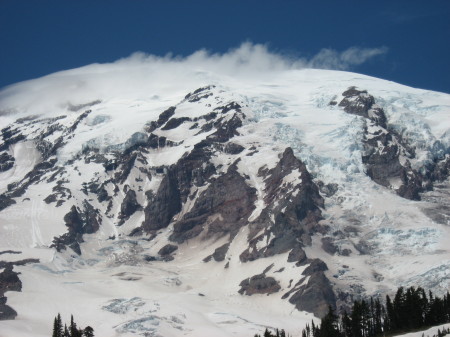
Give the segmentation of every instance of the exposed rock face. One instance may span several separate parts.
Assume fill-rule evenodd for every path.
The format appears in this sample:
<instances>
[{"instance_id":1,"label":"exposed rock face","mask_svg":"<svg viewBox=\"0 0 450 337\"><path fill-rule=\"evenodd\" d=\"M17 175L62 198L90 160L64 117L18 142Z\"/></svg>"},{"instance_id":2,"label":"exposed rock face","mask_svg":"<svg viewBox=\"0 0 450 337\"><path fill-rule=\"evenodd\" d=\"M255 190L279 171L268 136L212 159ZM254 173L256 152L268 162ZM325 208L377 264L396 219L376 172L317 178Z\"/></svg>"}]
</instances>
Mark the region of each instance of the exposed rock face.
<instances>
[{"instance_id":1,"label":"exposed rock face","mask_svg":"<svg viewBox=\"0 0 450 337\"><path fill-rule=\"evenodd\" d=\"M388 129L386 117L382 108L377 105L373 96L364 91L352 87L343 93L344 99L338 104L348 113L364 117L366 120L366 126L364 144L364 152L362 160L366 167L368 176L373 179L376 183L389 188L395 190L397 194L405 198L415 200L420 200L419 193L424 191L424 184L422 176L410 166L409 159L414 158L414 154L412 150L406 147L405 143L398 134Z\"/></svg>"},{"instance_id":2,"label":"exposed rock face","mask_svg":"<svg viewBox=\"0 0 450 337\"><path fill-rule=\"evenodd\" d=\"M83 207L83 211L73 205L70 212L65 215L64 218L65 223L68 228L68 232L59 237L55 237L51 246L56 248L59 252L68 246L79 255L81 255L81 250L79 244L83 242L82 234L91 234L97 232L102 221L99 212L92 205L85 201Z\"/></svg>"},{"instance_id":3,"label":"exposed rock face","mask_svg":"<svg viewBox=\"0 0 450 337\"><path fill-rule=\"evenodd\" d=\"M178 246L170 244L167 244L158 251L158 253L162 258L165 261L170 261L174 259L175 258L171 255L178 249Z\"/></svg>"},{"instance_id":4,"label":"exposed rock face","mask_svg":"<svg viewBox=\"0 0 450 337\"><path fill-rule=\"evenodd\" d=\"M306 254L299 244L297 244L289 253L287 262L296 262L296 265L299 266L303 265L307 262L307 258Z\"/></svg>"},{"instance_id":5,"label":"exposed rock face","mask_svg":"<svg viewBox=\"0 0 450 337\"><path fill-rule=\"evenodd\" d=\"M339 188L337 184L333 183L325 184L321 181L319 181L318 180L317 185L321 193L325 195L326 197L330 197L334 195L335 195Z\"/></svg>"},{"instance_id":6,"label":"exposed rock face","mask_svg":"<svg viewBox=\"0 0 450 337\"><path fill-rule=\"evenodd\" d=\"M313 259L310 263L310 265L303 271L302 275L309 276L313 275L314 273L321 272L328 270L328 268L327 266L322 260L318 259Z\"/></svg>"},{"instance_id":7,"label":"exposed rock face","mask_svg":"<svg viewBox=\"0 0 450 337\"><path fill-rule=\"evenodd\" d=\"M173 216L181 210L181 204L180 193L175 176L171 172L170 174L165 175L155 196L151 193L147 194L148 202L146 207L144 210L145 216L145 220L142 225L143 229L147 231L147 232L156 230L167 227Z\"/></svg>"},{"instance_id":8,"label":"exposed rock face","mask_svg":"<svg viewBox=\"0 0 450 337\"><path fill-rule=\"evenodd\" d=\"M256 294L271 294L279 291L281 288L277 281L272 277L267 277L264 273L262 274L255 275L250 278L243 280L240 284L241 289L239 291L240 294L244 294L250 296Z\"/></svg>"},{"instance_id":9,"label":"exposed rock face","mask_svg":"<svg viewBox=\"0 0 450 337\"><path fill-rule=\"evenodd\" d=\"M0 274L0 320L13 320L17 316L17 312L12 308L6 304L8 299L3 295L9 291L14 291L21 292L22 288L22 283L17 275L21 274L14 271L14 265L24 265L30 263L37 263L40 261L36 259L27 259L14 262L8 262L0 261L0 269L4 269ZM11 252L14 253L21 253L19 252ZM3 252L6 253L12 253L10 252Z\"/></svg>"},{"instance_id":10,"label":"exposed rock face","mask_svg":"<svg viewBox=\"0 0 450 337\"><path fill-rule=\"evenodd\" d=\"M171 107L161 113L157 121L153 121L148 125L147 126L146 131L149 133L153 132L154 130L163 125L169 120L169 118L173 116L175 112L176 107Z\"/></svg>"},{"instance_id":11,"label":"exposed rock face","mask_svg":"<svg viewBox=\"0 0 450 337\"><path fill-rule=\"evenodd\" d=\"M245 148L242 146L241 145L230 142L228 143L227 143L224 149L224 152L230 154L238 154L242 152Z\"/></svg>"},{"instance_id":12,"label":"exposed rock face","mask_svg":"<svg viewBox=\"0 0 450 337\"><path fill-rule=\"evenodd\" d=\"M190 121L191 119L187 117L182 117L180 118L173 118L168 121L161 129L162 130L169 130L174 129L181 125L183 123L187 121Z\"/></svg>"},{"instance_id":13,"label":"exposed rock face","mask_svg":"<svg viewBox=\"0 0 450 337\"><path fill-rule=\"evenodd\" d=\"M328 312L329 305L335 308L336 298L329 281L321 270L311 274L307 284L300 286L299 290L289 299L289 302L295 305L298 310L303 311L311 312L318 317L324 317Z\"/></svg>"},{"instance_id":14,"label":"exposed rock face","mask_svg":"<svg viewBox=\"0 0 450 337\"><path fill-rule=\"evenodd\" d=\"M287 252L297 247L299 243L309 246L311 234L320 229L318 222L321 218L321 207L323 207L323 200L306 167L299 159L295 157L291 148L286 148L278 164L272 169L265 173L265 188L266 196L264 200L267 206L253 225L255 233L265 228L265 233L250 239L250 247L240 255L241 262L251 261L261 257L265 257ZM255 246L260 239L273 233L273 238L266 247L259 249Z\"/></svg>"},{"instance_id":15,"label":"exposed rock face","mask_svg":"<svg viewBox=\"0 0 450 337\"><path fill-rule=\"evenodd\" d=\"M185 96L185 100L187 100L192 103L193 102L197 102L208 97L212 95L212 94L210 91L210 89L214 88L216 86L208 86L200 88L196 89L193 93L190 93Z\"/></svg>"},{"instance_id":16,"label":"exposed rock face","mask_svg":"<svg viewBox=\"0 0 450 337\"><path fill-rule=\"evenodd\" d=\"M436 161L432 170L431 169L430 177L432 181L436 181L441 182L447 179L450 175L450 154L446 154L441 160L436 160Z\"/></svg>"},{"instance_id":17,"label":"exposed rock face","mask_svg":"<svg viewBox=\"0 0 450 337\"><path fill-rule=\"evenodd\" d=\"M244 178L238 173L235 166L231 166L227 173L211 181L209 186L197 199L191 211L185 214L181 220L174 224L174 231L170 238L172 240L180 243L196 236L201 232L208 219L208 233L221 236L227 234L234 236L239 228L246 224L248 217L254 209L255 194L255 190L247 185Z\"/></svg>"},{"instance_id":18,"label":"exposed rock face","mask_svg":"<svg viewBox=\"0 0 450 337\"><path fill-rule=\"evenodd\" d=\"M7 298L5 297L0 297L0 320L14 320L17 315L17 312L12 308L6 304L7 300Z\"/></svg>"},{"instance_id":19,"label":"exposed rock face","mask_svg":"<svg viewBox=\"0 0 450 337\"><path fill-rule=\"evenodd\" d=\"M0 274L0 320L13 320L17 316L17 312L12 308L6 304L7 298L3 296L5 292L10 291L21 291L22 287L22 283L18 277L18 273L14 272L12 264L7 264L4 269Z\"/></svg>"},{"instance_id":20,"label":"exposed rock face","mask_svg":"<svg viewBox=\"0 0 450 337\"><path fill-rule=\"evenodd\" d=\"M0 172L4 172L9 170L10 169L14 166L15 158L6 152L4 152L0 154Z\"/></svg>"},{"instance_id":21,"label":"exposed rock face","mask_svg":"<svg viewBox=\"0 0 450 337\"><path fill-rule=\"evenodd\" d=\"M333 239L329 237L327 237L321 239L322 243L322 247L324 251L325 251L331 255L333 255L339 250L333 242Z\"/></svg>"},{"instance_id":22,"label":"exposed rock face","mask_svg":"<svg viewBox=\"0 0 450 337\"><path fill-rule=\"evenodd\" d=\"M4 264L4 269L0 275L0 295L3 296L5 292L10 291L16 291L20 292L22 288L22 284L19 278L17 273L13 271L13 264L9 263Z\"/></svg>"},{"instance_id":23,"label":"exposed rock face","mask_svg":"<svg viewBox=\"0 0 450 337\"><path fill-rule=\"evenodd\" d=\"M129 189L126 194L122 202L121 206L121 210L119 216L120 222L119 220L119 225L123 224L126 220L138 210L139 210L143 207L137 202L136 196L136 192L133 190Z\"/></svg>"},{"instance_id":24,"label":"exposed rock face","mask_svg":"<svg viewBox=\"0 0 450 337\"><path fill-rule=\"evenodd\" d=\"M219 262L224 260L226 256L226 254L229 248L229 244L224 244L216 249L212 255L215 261Z\"/></svg>"},{"instance_id":25,"label":"exposed rock face","mask_svg":"<svg viewBox=\"0 0 450 337\"><path fill-rule=\"evenodd\" d=\"M358 115L366 118L371 120L378 125L386 129L386 118L384 112L380 107L376 105L374 97L370 95L364 89L363 91L359 90L355 87L351 87L341 95L345 97L339 104L339 106L344 108L347 113Z\"/></svg>"},{"instance_id":26,"label":"exposed rock face","mask_svg":"<svg viewBox=\"0 0 450 337\"><path fill-rule=\"evenodd\" d=\"M19 128L14 128L11 126L7 126L9 127L4 128L0 131L3 143L1 144L0 145L0 151L3 151L8 150L9 146L10 146L19 142L25 139L25 136L20 133Z\"/></svg>"},{"instance_id":27,"label":"exposed rock face","mask_svg":"<svg viewBox=\"0 0 450 337\"><path fill-rule=\"evenodd\" d=\"M0 197L0 211L1 211L11 205L16 204L16 201L10 197L5 194L1 194Z\"/></svg>"}]
</instances>

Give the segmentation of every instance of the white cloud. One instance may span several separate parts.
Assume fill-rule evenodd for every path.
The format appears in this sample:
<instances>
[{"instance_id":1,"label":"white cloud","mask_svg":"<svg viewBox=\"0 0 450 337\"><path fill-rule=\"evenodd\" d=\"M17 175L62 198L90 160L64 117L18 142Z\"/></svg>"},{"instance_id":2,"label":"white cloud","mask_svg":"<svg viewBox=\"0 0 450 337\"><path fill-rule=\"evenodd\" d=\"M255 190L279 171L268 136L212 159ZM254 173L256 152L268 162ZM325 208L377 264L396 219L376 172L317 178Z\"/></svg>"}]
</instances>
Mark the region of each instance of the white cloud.
<instances>
[{"instance_id":1,"label":"white cloud","mask_svg":"<svg viewBox=\"0 0 450 337\"><path fill-rule=\"evenodd\" d=\"M352 47L342 52L338 52L334 50L330 49L323 49L309 61L308 65L312 68L330 69L341 70L347 70L354 66L359 65L378 55L384 54L388 51L386 47L376 48L362 48Z\"/></svg>"},{"instance_id":2,"label":"white cloud","mask_svg":"<svg viewBox=\"0 0 450 337\"><path fill-rule=\"evenodd\" d=\"M25 112L39 113L70 104L78 104L100 99L106 99L119 97L130 98L149 97L162 94L179 95L203 85L214 83L224 80L237 81L245 83L267 80L283 72L296 69L313 68L343 70L359 65L376 56L387 52L387 48L364 49L353 47L341 52L330 49L324 49L311 58L299 57L289 57L280 53L272 52L264 45L247 42L222 54L200 50L186 57L168 55L163 57L141 53L135 53L130 56L108 64L93 64L79 68L55 73L39 79L27 81L5 88L0 94L0 114L13 108Z\"/></svg>"}]
</instances>

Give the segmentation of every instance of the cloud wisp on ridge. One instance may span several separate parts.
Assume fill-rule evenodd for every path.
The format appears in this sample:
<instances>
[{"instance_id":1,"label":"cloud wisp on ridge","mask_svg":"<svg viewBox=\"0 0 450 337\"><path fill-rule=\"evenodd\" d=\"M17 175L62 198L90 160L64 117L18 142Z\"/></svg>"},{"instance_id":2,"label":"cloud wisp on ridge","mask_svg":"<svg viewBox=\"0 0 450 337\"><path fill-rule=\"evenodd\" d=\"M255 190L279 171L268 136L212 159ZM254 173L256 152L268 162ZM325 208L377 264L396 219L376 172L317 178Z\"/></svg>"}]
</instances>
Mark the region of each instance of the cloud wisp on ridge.
<instances>
[{"instance_id":1,"label":"cloud wisp on ridge","mask_svg":"<svg viewBox=\"0 0 450 337\"><path fill-rule=\"evenodd\" d=\"M247 83L264 80L286 71L309 68L341 70L348 70L386 52L388 48L362 48L352 47L341 52L331 49L323 49L317 54L311 57L293 57L270 51L266 45L245 42L238 47L223 53L212 53L204 49L184 57L171 55L159 56L138 52L112 63L100 64L93 64L78 68L59 72L40 78L12 85L0 91L0 115L18 107L22 111L32 111L38 113L49 110L56 106L60 107L68 104L67 99L71 99L71 105L115 97L148 97L164 91L175 94L185 92L187 88L214 83L215 79L226 78Z\"/></svg>"}]
</instances>

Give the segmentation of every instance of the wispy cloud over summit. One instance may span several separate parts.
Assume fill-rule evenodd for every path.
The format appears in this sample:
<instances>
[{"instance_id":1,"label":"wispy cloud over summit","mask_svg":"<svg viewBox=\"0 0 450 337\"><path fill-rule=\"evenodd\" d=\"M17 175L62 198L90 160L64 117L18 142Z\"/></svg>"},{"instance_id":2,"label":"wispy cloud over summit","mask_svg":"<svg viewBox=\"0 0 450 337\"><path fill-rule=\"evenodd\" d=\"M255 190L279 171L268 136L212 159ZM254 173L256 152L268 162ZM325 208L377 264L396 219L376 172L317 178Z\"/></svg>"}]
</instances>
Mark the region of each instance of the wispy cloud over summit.
<instances>
[{"instance_id":1,"label":"wispy cloud over summit","mask_svg":"<svg viewBox=\"0 0 450 337\"><path fill-rule=\"evenodd\" d=\"M246 42L241 44L238 48L231 49L227 52L223 53L212 53L205 49L200 50L186 57L173 56L170 54L164 57L159 57L138 52L127 58L118 61L118 63L131 63L135 62L164 64L168 63L202 67L206 70L213 71L219 73L228 73L231 75L237 70L275 71L282 70L312 68L338 70L348 70L388 51L387 47L371 48L367 48L351 47L341 52L333 49L323 49L311 57L294 57L275 52L270 51L266 45L260 44L254 44L250 42Z\"/></svg>"},{"instance_id":2,"label":"wispy cloud over summit","mask_svg":"<svg viewBox=\"0 0 450 337\"><path fill-rule=\"evenodd\" d=\"M224 53L213 53L203 49L188 56L159 56L138 52L112 63L87 65L83 67L59 72L37 79L23 82L10 86L0 92L0 111L9 111L13 108L20 107L22 111L32 110L36 112L50 110L55 106L67 106L67 104L77 104L117 97L147 97L163 92L177 95L195 87L227 80L248 83L267 80L284 72L309 68L344 70L348 70L386 52L388 48L379 48L365 49L353 47L340 52L332 49L323 49L317 54L311 57L295 57L271 51L266 45L247 42ZM72 101L67 103L67 97L71 97Z\"/></svg>"}]
</instances>

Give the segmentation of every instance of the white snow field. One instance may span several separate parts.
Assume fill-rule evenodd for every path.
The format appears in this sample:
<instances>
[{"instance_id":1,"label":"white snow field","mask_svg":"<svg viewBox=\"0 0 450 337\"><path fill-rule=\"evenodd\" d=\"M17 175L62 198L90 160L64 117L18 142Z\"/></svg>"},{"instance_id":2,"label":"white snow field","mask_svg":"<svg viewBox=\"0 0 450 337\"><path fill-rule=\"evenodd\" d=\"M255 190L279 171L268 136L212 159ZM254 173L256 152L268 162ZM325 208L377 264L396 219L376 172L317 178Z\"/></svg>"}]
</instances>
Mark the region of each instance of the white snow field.
<instances>
[{"instance_id":1,"label":"white snow field","mask_svg":"<svg viewBox=\"0 0 450 337\"><path fill-rule=\"evenodd\" d=\"M428 329L426 330L415 332L399 335L397 336L406 337L423 337L421 336L428 337L437 336L438 334L438 330L443 331L443 329L447 330L449 328L449 324L444 324L442 325L436 326Z\"/></svg>"},{"instance_id":2,"label":"white snow field","mask_svg":"<svg viewBox=\"0 0 450 337\"><path fill-rule=\"evenodd\" d=\"M450 220L437 222L425 212L449 201L450 181L446 181L420 201L405 200L367 177L361 157L363 130L362 117L347 114L340 107L329 105L332 100L341 101L342 93L352 86L368 91L385 111L390 126L416 147L416 157L410 164L418 169L430 163L439 151L450 149L450 95L412 88L391 82L353 73L327 70L272 68L266 71L221 68L189 62L130 58L111 64L90 66L58 73L5 88L0 93L0 129L19 119L35 114L40 122L25 130L27 139L7 149L16 159L13 169L0 173L0 193L7 191L8 185L23 178L41 158L32 140L45 123L44 119L67 115L59 124L71 125L83 110L90 109L92 113L82 121L68 143L57 152L58 164L63 165L88 146L104 151L111 148L125 149L149 121L156 120L161 112L171 106L177 106L175 117L197 117L209 112L208 104L238 102L247 118L233 141L238 144L254 144L260 151L251 157L247 152L214 158L214 164L226 168L239 157L238 171L249 176L249 184L257 190L256 207L248 221L255 220L265 206L263 182L257 170L264 165L275 167L279 155L288 145L305 164L315 180L338 184L338 193L325 199L322 222L334 231L343 230L349 223L356 227L354 236L339 243L339 249L349 248L354 252L348 256L327 254L321 247L320 235L314 237L312 244L305 252L326 262L329 269L326 274L336 289L349 290L349 284L364 284L363 295L391 294L399 286L421 285L441 294L450 288ZM1 261L16 261L28 258L39 258L40 263L15 266L23 285L22 292L6 292L7 302L18 314L15 320L0 321L0 337L50 337L54 317L60 312L64 322L68 322L72 313L79 326L92 325L96 336L189 336L204 337L253 336L267 328L283 328L292 336L300 336L301 330L315 316L298 310L281 296L289 289L291 280L297 281L306 266L299 267L287 262L287 253L243 263L239 259L239 254L248 247L246 227L232 240L225 262L202 261L227 241L196 238L179 245L172 262L142 261L137 255L154 255L166 244L173 229L170 225L159 232L157 239L149 241L126 236L130 231L143 223L145 213L138 211L119 228L115 219L120 210L120 201L115 201L109 218L102 203L80 191L82 183L93 177L106 181L108 174L99 163L67 165L64 177L73 197L59 207L44 202L52 187L44 181L31 185L16 203L0 212L0 252L13 249L21 254L0 254ZM104 212L98 233L83 236L82 255L78 256L70 248L58 254L50 245L54 237L65 233L64 215L86 198ZM196 134L186 123L176 129L158 132L160 136L183 145L152 150L146 157L149 166L171 165L209 133ZM238 293L240 281L261 272L274 263L267 275L276 277L282 289L276 294L244 296ZM136 166L125 183L135 190L156 189L160 181L142 179ZM187 104L184 100L186 94L206 85L215 85L214 95L198 104ZM370 247L371 254L359 254L353 247L362 240ZM76 112L76 107L92 102L96 103ZM184 214L193 206L188 204L182 205ZM139 202L144 203L143 192L137 195Z\"/></svg>"}]
</instances>

